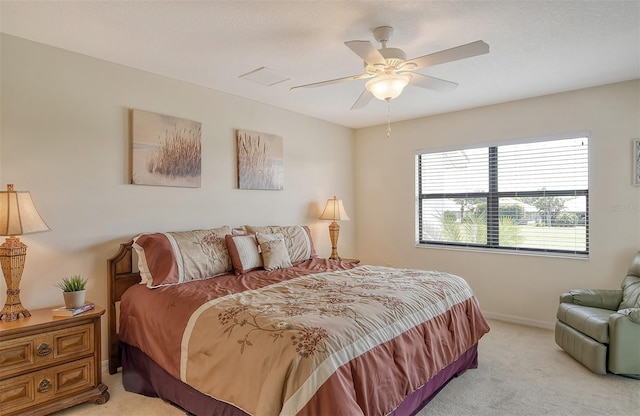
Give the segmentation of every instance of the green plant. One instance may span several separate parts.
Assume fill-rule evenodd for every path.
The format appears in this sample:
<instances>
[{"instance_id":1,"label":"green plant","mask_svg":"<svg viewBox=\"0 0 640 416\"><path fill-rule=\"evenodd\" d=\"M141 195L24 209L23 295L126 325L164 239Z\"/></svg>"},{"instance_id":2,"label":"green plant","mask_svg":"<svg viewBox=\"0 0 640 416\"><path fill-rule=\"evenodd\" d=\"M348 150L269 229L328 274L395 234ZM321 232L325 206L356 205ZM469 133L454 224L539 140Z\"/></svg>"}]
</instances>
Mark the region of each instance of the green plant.
<instances>
[{"instance_id":1,"label":"green plant","mask_svg":"<svg viewBox=\"0 0 640 416\"><path fill-rule=\"evenodd\" d=\"M560 212L554 220L554 226L567 227L571 227L576 225L579 221L579 216L572 212Z\"/></svg>"},{"instance_id":2,"label":"green plant","mask_svg":"<svg viewBox=\"0 0 640 416\"><path fill-rule=\"evenodd\" d=\"M63 290L63 292L73 292L85 290L87 281L87 279L82 277L79 275L75 275L71 276L62 278L62 281L56 284L55 286Z\"/></svg>"},{"instance_id":3,"label":"green plant","mask_svg":"<svg viewBox=\"0 0 640 416\"><path fill-rule=\"evenodd\" d=\"M515 224L520 223L524 220L525 214L524 207L516 204L499 204L499 219L506 218L510 218Z\"/></svg>"},{"instance_id":4,"label":"green plant","mask_svg":"<svg viewBox=\"0 0 640 416\"><path fill-rule=\"evenodd\" d=\"M511 247L519 247L524 239L521 233L521 228L513 218L506 216L504 216L499 219L499 242L500 246Z\"/></svg>"}]
</instances>

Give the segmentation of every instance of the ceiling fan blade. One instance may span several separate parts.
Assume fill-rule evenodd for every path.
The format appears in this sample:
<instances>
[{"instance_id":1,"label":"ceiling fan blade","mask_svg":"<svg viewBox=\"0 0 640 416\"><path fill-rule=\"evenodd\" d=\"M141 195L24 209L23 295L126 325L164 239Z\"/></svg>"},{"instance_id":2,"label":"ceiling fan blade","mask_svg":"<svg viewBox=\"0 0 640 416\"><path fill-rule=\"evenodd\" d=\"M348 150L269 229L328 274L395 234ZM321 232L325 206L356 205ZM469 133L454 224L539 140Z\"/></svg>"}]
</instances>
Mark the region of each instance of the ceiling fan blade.
<instances>
[{"instance_id":1,"label":"ceiling fan blade","mask_svg":"<svg viewBox=\"0 0 640 416\"><path fill-rule=\"evenodd\" d=\"M386 60L374 46L368 41L348 41L343 43L359 56L368 64L377 64L386 65Z\"/></svg>"},{"instance_id":2,"label":"ceiling fan blade","mask_svg":"<svg viewBox=\"0 0 640 416\"><path fill-rule=\"evenodd\" d=\"M449 92L457 88L458 84L454 82L448 81L433 77L424 75L417 73L412 73L410 78L409 84L419 87L432 90L443 93Z\"/></svg>"},{"instance_id":3,"label":"ceiling fan blade","mask_svg":"<svg viewBox=\"0 0 640 416\"><path fill-rule=\"evenodd\" d=\"M361 95L359 97L354 103L351 108L351 110L364 108L371 100L374 97L372 93L365 89Z\"/></svg>"},{"instance_id":4,"label":"ceiling fan blade","mask_svg":"<svg viewBox=\"0 0 640 416\"><path fill-rule=\"evenodd\" d=\"M403 66L410 66L406 69L415 70L420 69L453 61L459 60L479 55L485 54L489 52L489 45L483 41L479 40L474 42L441 51L406 61ZM410 63L416 66L415 67L411 67Z\"/></svg>"},{"instance_id":5,"label":"ceiling fan blade","mask_svg":"<svg viewBox=\"0 0 640 416\"><path fill-rule=\"evenodd\" d=\"M357 75L341 78L329 80L313 83L302 85L291 87L290 90L298 88L313 88L333 84L342 82L370 78L374 76L370 74L360 74Z\"/></svg>"}]
</instances>

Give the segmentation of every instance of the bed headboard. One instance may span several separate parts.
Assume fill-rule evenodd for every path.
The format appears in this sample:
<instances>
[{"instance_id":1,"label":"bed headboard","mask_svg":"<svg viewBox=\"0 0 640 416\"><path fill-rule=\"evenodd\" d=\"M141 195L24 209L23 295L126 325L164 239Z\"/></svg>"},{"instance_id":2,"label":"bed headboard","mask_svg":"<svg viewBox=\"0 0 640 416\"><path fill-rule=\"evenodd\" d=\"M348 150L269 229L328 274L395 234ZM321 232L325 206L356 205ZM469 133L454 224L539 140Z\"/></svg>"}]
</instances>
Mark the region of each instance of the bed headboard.
<instances>
[{"instance_id":1,"label":"bed headboard","mask_svg":"<svg viewBox=\"0 0 640 416\"><path fill-rule=\"evenodd\" d=\"M109 349L109 374L115 374L121 365L120 344L117 324L119 304L122 295L126 289L133 285L138 284L141 280L139 272L134 271L133 254L132 249L133 239L128 242L121 244L117 253L107 261L108 265L108 311L109 331L108 335Z\"/></svg>"}]
</instances>

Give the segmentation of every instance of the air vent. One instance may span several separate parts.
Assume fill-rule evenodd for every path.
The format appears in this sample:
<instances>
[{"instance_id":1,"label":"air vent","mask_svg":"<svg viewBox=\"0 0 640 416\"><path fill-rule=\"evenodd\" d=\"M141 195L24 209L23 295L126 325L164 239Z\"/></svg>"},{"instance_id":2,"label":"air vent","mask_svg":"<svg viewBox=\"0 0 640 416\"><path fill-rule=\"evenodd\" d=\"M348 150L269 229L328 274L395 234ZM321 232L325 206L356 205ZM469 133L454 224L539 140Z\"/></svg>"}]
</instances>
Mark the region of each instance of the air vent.
<instances>
[{"instance_id":1,"label":"air vent","mask_svg":"<svg viewBox=\"0 0 640 416\"><path fill-rule=\"evenodd\" d=\"M290 78L266 67L262 67L238 77L252 81L264 86L272 86L290 79Z\"/></svg>"}]
</instances>

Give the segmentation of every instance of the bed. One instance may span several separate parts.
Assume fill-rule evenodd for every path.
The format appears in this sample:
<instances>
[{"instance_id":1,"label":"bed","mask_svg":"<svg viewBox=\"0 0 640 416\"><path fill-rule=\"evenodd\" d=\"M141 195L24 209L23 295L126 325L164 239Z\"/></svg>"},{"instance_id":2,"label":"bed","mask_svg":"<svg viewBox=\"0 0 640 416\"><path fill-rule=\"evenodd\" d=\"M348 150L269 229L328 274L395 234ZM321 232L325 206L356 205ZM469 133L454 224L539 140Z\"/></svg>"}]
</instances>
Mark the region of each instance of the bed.
<instances>
[{"instance_id":1,"label":"bed","mask_svg":"<svg viewBox=\"0 0 640 416\"><path fill-rule=\"evenodd\" d=\"M109 370L112 375L121 367L125 390L164 399L195 415L414 415L453 378L478 365L477 341L489 330L469 285L462 278L443 272L355 264L316 257L309 231L307 227L245 227L234 235L230 227L175 233L146 233L120 246L116 255L109 260Z\"/></svg>"}]
</instances>

